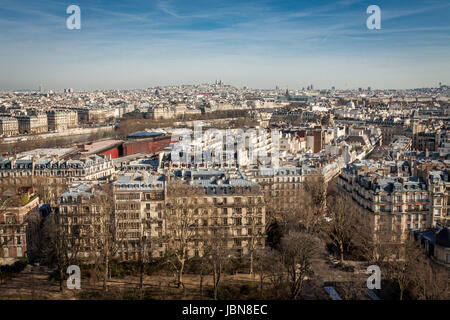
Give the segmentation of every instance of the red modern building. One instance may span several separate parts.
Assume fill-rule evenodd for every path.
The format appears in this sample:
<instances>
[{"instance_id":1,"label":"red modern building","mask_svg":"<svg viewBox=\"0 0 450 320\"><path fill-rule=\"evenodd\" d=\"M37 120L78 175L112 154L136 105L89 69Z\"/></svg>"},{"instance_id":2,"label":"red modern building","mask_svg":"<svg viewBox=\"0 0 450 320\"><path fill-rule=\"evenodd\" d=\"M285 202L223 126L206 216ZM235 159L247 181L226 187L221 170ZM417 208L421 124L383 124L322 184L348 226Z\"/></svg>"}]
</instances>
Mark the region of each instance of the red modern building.
<instances>
[{"instance_id":1,"label":"red modern building","mask_svg":"<svg viewBox=\"0 0 450 320\"><path fill-rule=\"evenodd\" d=\"M152 154L157 153L161 151L168 146L171 142L171 136L167 133L157 132L139 131L131 134L127 138L129 139L122 144L123 150L123 156L126 156L138 153L147 153Z\"/></svg>"},{"instance_id":2,"label":"red modern building","mask_svg":"<svg viewBox=\"0 0 450 320\"><path fill-rule=\"evenodd\" d=\"M80 154L84 154L88 155L95 154L100 155L104 155L108 154L111 155L111 159L116 158L123 156L123 150L122 146L124 141L122 140L118 140L106 139L108 140L103 140L92 142L86 144L78 145L79 151Z\"/></svg>"}]
</instances>

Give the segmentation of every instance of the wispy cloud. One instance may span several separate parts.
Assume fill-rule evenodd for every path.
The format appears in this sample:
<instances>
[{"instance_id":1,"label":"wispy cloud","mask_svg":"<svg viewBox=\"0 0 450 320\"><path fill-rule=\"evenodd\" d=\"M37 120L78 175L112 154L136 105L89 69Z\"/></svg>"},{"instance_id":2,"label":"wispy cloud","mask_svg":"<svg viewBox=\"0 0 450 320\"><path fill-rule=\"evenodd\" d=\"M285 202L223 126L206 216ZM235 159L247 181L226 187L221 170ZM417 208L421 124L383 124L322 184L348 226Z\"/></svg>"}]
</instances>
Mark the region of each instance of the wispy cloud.
<instances>
[{"instance_id":1,"label":"wispy cloud","mask_svg":"<svg viewBox=\"0 0 450 320\"><path fill-rule=\"evenodd\" d=\"M170 0L143 1L133 0L126 1L112 0L107 2L78 0L82 14L82 30L68 31L65 26L67 2L58 1L4 0L0 8L0 30L7 30L0 34L2 49L0 53L0 66L14 72L20 72L32 79L37 77L40 69L32 64L20 65L19 60L35 61L53 71L63 69L68 65L96 66L95 70L109 70L114 66L126 64L141 64L140 71L129 71L140 78L146 69L150 75L155 69L167 66L167 73L186 78L193 69L189 67L189 61L211 62L208 66L212 72L227 73L229 68L224 63L245 68L239 61L252 61L268 65L267 70L286 70L287 74L294 70L288 67L288 62L300 66L300 61L314 61L317 70L337 57L347 63L346 57L361 57L378 61L380 57L421 56L426 48L436 48L432 61L436 65L445 59L445 48L449 49L450 22L442 17L450 15L450 2L443 0L430 1L426 6L420 0L412 0L406 5L381 0L382 18L382 30L367 30L365 23L367 18L365 10L371 2L367 0L316 1L308 0L303 1L241 0L220 1L192 0L188 1ZM187 64L183 76L171 71L175 62L179 71ZM20 67L15 71L9 68L14 63ZM359 67L348 66L357 73ZM420 19L409 19L419 15ZM309 65L301 65L308 70Z\"/></svg>"}]
</instances>

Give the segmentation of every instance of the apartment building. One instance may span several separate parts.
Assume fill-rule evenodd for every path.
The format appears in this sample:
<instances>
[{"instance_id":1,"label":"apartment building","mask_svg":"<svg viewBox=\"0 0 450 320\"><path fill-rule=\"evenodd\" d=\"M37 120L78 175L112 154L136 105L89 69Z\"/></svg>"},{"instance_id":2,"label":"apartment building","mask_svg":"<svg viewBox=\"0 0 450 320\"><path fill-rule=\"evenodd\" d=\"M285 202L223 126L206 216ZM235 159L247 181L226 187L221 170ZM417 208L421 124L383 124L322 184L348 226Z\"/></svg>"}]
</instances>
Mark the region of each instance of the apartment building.
<instances>
[{"instance_id":1,"label":"apartment building","mask_svg":"<svg viewBox=\"0 0 450 320\"><path fill-rule=\"evenodd\" d=\"M104 123L105 122L115 117L114 113L114 109L100 108L84 108L82 109L77 109L78 119L79 123L98 124Z\"/></svg>"},{"instance_id":2,"label":"apartment building","mask_svg":"<svg viewBox=\"0 0 450 320\"><path fill-rule=\"evenodd\" d=\"M106 223L108 220L109 216L105 215L101 208L102 203L98 198L103 196L101 190L96 190L96 186L92 184L79 183L71 186L65 192L61 194L58 209L55 216L57 225L59 226L61 240L67 247L70 256L87 262L94 262L102 256L102 244L105 240L103 233L107 227Z\"/></svg>"},{"instance_id":3,"label":"apartment building","mask_svg":"<svg viewBox=\"0 0 450 320\"><path fill-rule=\"evenodd\" d=\"M17 119L12 117L0 117L0 135L3 136L13 136L19 134L19 124Z\"/></svg>"},{"instance_id":4,"label":"apartment building","mask_svg":"<svg viewBox=\"0 0 450 320\"><path fill-rule=\"evenodd\" d=\"M0 265L11 264L27 255L27 235L31 231L28 225L28 219L29 215L38 210L39 197L31 191L22 194L16 198L7 197L10 199L7 201L5 196L1 199L2 205L0 212Z\"/></svg>"},{"instance_id":5,"label":"apartment building","mask_svg":"<svg viewBox=\"0 0 450 320\"><path fill-rule=\"evenodd\" d=\"M430 200L430 212L432 216L432 224L434 228L437 224L450 226L450 193L449 168L446 164L440 163L438 165L426 162L417 165L417 175L426 181L428 187Z\"/></svg>"},{"instance_id":6,"label":"apartment building","mask_svg":"<svg viewBox=\"0 0 450 320\"><path fill-rule=\"evenodd\" d=\"M19 133L22 134L34 134L46 132L48 131L48 126L47 115L45 114L36 114L38 115L30 116L21 116L17 117L19 129Z\"/></svg>"},{"instance_id":7,"label":"apartment building","mask_svg":"<svg viewBox=\"0 0 450 320\"><path fill-rule=\"evenodd\" d=\"M271 209L276 208L277 211L282 211L291 208L294 202L298 200L296 198L301 190L305 177L302 173L302 168L288 165L275 168L270 166L260 167L255 167L245 170L245 174L247 175L248 179L258 184L266 199L270 199L271 203L270 205Z\"/></svg>"},{"instance_id":8,"label":"apartment building","mask_svg":"<svg viewBox=\"0 0 450 320\"><path fill-rule=\"evenodd\" d=\"M375 231L380 230L384 230L392 232L393 238L392 240L403 241L411 230L415 229L424 230L430 228L433 223L433 217L431 209L431 200L429 191L426 182L417 177L403 177L392 174L388 176L383 175L374 170L368 170L364 172L359 168L349 164L347 167L343 169L338 179L338 184L344 192L347 192L366 212L368 220L374 224Z\"/></svg>"},{"instance_id":9,"label":"apartment building","mask_svg":"<svg viewBox=\"0 0 450 320\"><path fill-rule=\"evenodd\" d=\"M439 147L440 138L439 140L440 135L438 130L437 132L421 132L414 135L413 140L413 145L414 149L416 149L420 151L425 151L427 150L431 152L434 151L438 151Z\"/></svg>"},{"instance_id":10,"label":"apartment building","mask_svg":"<svg viewBox=\"0 0 450 320\"><path fill-rule=\"evenodd\" d=\"M194 210L194 216L198 216L197 231L198 238L194 240L189 251L189 255L201 256L203 252L203 240L204 235L219 229L224 230L227 235L227 246L233 254L237 256L248 255L257 248L265 246L265 230L266 208L263 194L256 183L247 179L243 173L238 170L223 171L210 169L206 170L199 169L195 170L178 171L170 177L172 181L179 179L198 187L204 191L204 195L200 195L192 199L184 198L187 203L199 204L200 209Z\"/></svg>"},{"instance_id":11,"label":"apartment building","mask_svg":"<svg viewBox=\"0 0 450 320\"><path fill-rule=\"evenodd\" d=\"M72 128L78 127L78 114L76 111L66 110L53 110L47 112L48 124L48 131L55 131L60 132Z\"/></svg>"},{"instance_id":12,"label":"apartment building","mask_svg":"<svg viewBox=\"0 0 450 320\"><path fill-rule=\"evenodd\" d=\"M189 241L188 256L202 256L205 243L205 236L220 229L227 233L227 246L233 255L246 255L265 244L265 207L263 195L259 190L257 184L246 179L244 175L238 171L228 172L213 170L179 170L164 174L140 170L132 172L124 172L114 177L112 184L113 190L112 194L115 226L115 238L118 244L117 258L122 261L138 261L145 253L150 255L146 257L162 258L168 249L167 235L171 234L176 225L170 215L176 213L172 210L192 209L195 236ZM80 257L95 258L89 255L95 245L95 237L92 233L97 224L93 222L95 217L92 213L98 210L95 203L89 200L94 192L93 188L84 182L66 190L60 197L59 212L60 220L64 227L77 231L83 244L79 250ZM196 187L202 192L193 197L181 194L174 198L184 205L176 208L170 205L174 199L167 196L169 186L178 182Z\"/></svg>"},{"instance_id":13,"label":"apartment building","mask_svg":"<svg viewBox=\"0 0 450 320\"><path fill-rule=\"evenodd\" d=\"M164 210L165 208L165 175L138 170L133 172L126 172L114 178L113 186L114 190L114 206L117 232L118 232L117 238L120 243L119 258L124 261L133 260L138 260L143 251L143 243L147 246L146 250L153 257L163 257L165 250L165 245L161 240L165 230Z\"/></svg>"},{"instance_id":14,"label":"apartment building","mask_svg":"<svg viewBox=\"0 0 450 320\"><path fill-rule=\"evenodd\" d=\"M151 118L156 120L159 119L172 119L176 117L176 109L169 106L156 106L154 107L150 107L148 110L149 113Z\"/></svg>"},{"instance_id":15,"label":"apartment building","mask_svg":"<svg viewBox=\"0 0 450 320\"><path fill-rule=\"evenodd\" d=\"M44 176L49 177L51 176L65 178L70 182L74 180L92 180L105 179L115 172L115 168L110 155L91 155L82 157L79 159L59 159L59 157L25 157L21 159L8 158L0 160L0 178L15 177L38 176Z\"/></svg>"},{"instance_id":16,"label":"apartment building","mask_svg":"<svg viewBox=\"0 0 450 320\"><path fill-rule=\"evenodd\" d=\"M293 153L306 151L306 139L303 137L299 137L296 130L283 130L280 132L279 139L279 144L280 152L283 152L287 154L291 154Z\"/></svg>"}]
</instances>

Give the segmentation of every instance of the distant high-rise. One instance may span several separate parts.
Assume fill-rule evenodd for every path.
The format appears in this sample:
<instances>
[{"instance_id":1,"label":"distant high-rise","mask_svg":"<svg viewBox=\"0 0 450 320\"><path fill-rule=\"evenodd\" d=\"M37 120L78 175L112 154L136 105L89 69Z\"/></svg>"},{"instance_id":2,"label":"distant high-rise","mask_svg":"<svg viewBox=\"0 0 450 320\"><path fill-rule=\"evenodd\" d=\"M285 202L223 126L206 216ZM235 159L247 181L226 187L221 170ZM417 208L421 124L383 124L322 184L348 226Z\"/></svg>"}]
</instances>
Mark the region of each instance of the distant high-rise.
<instances>
[{"instance_id":1,"label":"distant high-rise","mask_svg":"<svg viewBox=\"0 0 450 320\"><path fill-rule=\"evenodd\" d=\"M40 84L39 87L39 91L40 93L44 93L44 88L42 84Z\"/></svg>"}]
</instances>

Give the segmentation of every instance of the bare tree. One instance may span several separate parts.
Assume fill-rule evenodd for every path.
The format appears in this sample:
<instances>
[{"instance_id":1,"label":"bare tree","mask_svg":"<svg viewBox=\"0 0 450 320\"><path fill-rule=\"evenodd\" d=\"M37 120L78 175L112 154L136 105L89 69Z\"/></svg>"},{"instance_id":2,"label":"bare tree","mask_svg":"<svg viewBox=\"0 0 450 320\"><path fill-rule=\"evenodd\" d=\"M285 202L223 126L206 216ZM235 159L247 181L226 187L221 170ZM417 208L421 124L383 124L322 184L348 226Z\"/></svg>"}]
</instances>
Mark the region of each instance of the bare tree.
<instances>
[{"instance_id":1,"label":"bare tree","mask_svg":"<svg viewBox=\"0 0 450 320\"><path fill-rule=\"evenodd\" d=\"M59 202L59 198L60 194L64 192L67 188L67 180L63 178L55 177L39 176L35 175L31 176L11 177L0 179L0 190L13 189L17 190L17 188L25 186L29 186L33 188L33 192L37 194L39 198L41 203L45 203L50 205L55 208Z\"/></svg>"},{"instance_id":2,"label":"bare tree","mask_svg":"<svg viewBox=\"0 0 450 320\"><path fill-rule=\"evenodd\" d=\"M222 275L224 268L229 260L231 256L231 251L228 245L230 239L230 235L227 229L223 228L211 228L205 236L203 241L204 245L204 249L203 254L206 258L210 266L213 278L213 285L214 299L217 300L218 298L218 288L222 279Z\"/></svg>"},{"instance_id":3,"label":"bare tree","mask_svg":"<svg viewBox=\"0 0 450 320\"><path fill-rule=\"evenodd\" d=\"M397 285L400 292L399 300L403 300L405 291L414 281L415 270L417 269L417 264L421 264L420 260L426 258L421 249L419 245L412 239L408 238L402 243L397 246L399 251L397 256L400 258L394 260L388 261L385 264L387 271L387 275L390 280Z\"/></svg>"},{"instance_id":4,"label":"bare tree","mask_svg":"<svg viewBox=\"0 0 450 320\"><path fill-rule=\"evenodd\" d=\"M423 255L421 260L416 263L412 272L411 289L412 297L419 300L446 300L450 299L450 280L449 271L433 262L427 257Z\"/></svg>"},{"instance_id":5,"label":"bare tree","mask_svg":"<svg viewBox=\"0 0 450 320\"><path fill-rule=\"evenodd\" d=\"M340 257L340 261L344 262L344 254L349 248L355 240L355 236L358 231L359 225L359 207L354 203L350 197L337 194L328 199L326 220L323 225L325 234L330 238L339 251Z\"/></svg>"},{"instance_id":6,"label":"bare tree","mask_svg":"<svg viewBox=\"0 0 450 320\"><path fill-rule=\"evenodd\" d=\"M246 219L247 235L246 234L248 254L250 259L250 274L254 277L254 256L255 252L258 248L263 246L265 227L262 220L263 216L263 201L260 202L257 198L252 197L248 198L247 209L245 219ZM251 190L243 194L249 195L259 193L259 189Z\"/></svg>"},{"instance_id":7,"label":"bare tree","mask_svg":"<svg viewBox=\"0 0 450 320\"><path fill-rule=\"evenodd\" d=\"M358 222L356 223L357 229L354 235L353 244L356 252L365 260L380 266L390 261L397 259L399 256L402 243L401 240L396 232L390 228L388 224L381 224L375 225L374 216L369 212L363 210L359 212Z\"/></svg>"},{"instance_id":8,"label":"bare tree","mask_svg":"<svg viewBox=\"0 0 450 320\"><path fill-rule=\"evenodd\" d=\"M81 241L79 241L80 233L80 225L73 225L57 212L54 212L51 216L47 217L44 224L44 233L47 237L46 241L47 243L46 252L45 256L47 257L49 263L56 265L56 269L59 275L60 291L63 292L65 287L63 285L65 277L65 272L68 266L73 264L77 264L78 260L78 254L80 250Z\"/></svg>"},{"instance_id":9,"label":"bare tree","mask_svg":"<svg viewBox=\"0 0 450 320\"><path fill-rule=\"evenodd\" d=\"M317 232L324 218L326 203L326 191L327 185L321 175L313 175L307 177L301 186L293 183L276 184L272 179L268 182L262 182L261 187L263 191L266 205L266 213L268 226L276 221L283 229L286 233L290 229L301 229L307 232Z\"/></svg>"},{"instance_id":10,"label":"bare tree","mask_svg":"<svg viewBox=\"0 0 450 320\"><path fill-rule=\"evenodd\" d=\"M168 251L167 260L175 269L177 278L177 286L184 288L183 277L186 263L189 258L189 252L191 244L198 235L198 210L201 210L202 205L197 203L197 196L204 194L203 189L193 187L178 181L170 183L167 188L167 198L165 214L166 226L166 232L165 236L162 240L166 242Z\"/></svg>"},{"instance_id":11,"label":"bare tree","mask_svg":"<svg viewBox=\"0 0 450 320\"><path fill-rule=\"evenodd\" d=\"M269 273L270 268L274 263L275 259L273 253L271 249L263 248L259 248L255 253L255 270L259 277L260 297L262 300L264 297L264 281L269 278L270 272Z\"/></svg>"},{"instance_id":12,"label":"bare tree","mask_svg":"<svg viewBox=\"0 0 450 320\"><path fill-rule=\"evenodd\" d=\"M108 292L108 280L110 276L110 265L112 260L117 257L120 247L121 240L123 237L118 227L118 219L116 219L113 189L111 184L103 184L94 190L90 203L93 209L91 218L93 226L95 223L95 232L92 236L91 240L93 243L93 255L101 260L96 263L103 265L103 291Z\"/></svg>"},{"instance_id":13,"label":"bare tree","mask_svg":"<svg viewBox=\"0 0 450 320\"><path fill-rule=\"evenodd\" d=\"M359 279L353 277L347 281L342 282L338 284L339 294L340 292L340 297L344 300L361 300L366 294L367 287L366 283L363 279Z\"/></svg>"},{"instance_id":14,"label":"bare tree","mask_svg":"<svg viewBox=\"0 0 450 320\"><path fill-rule=\"evenodd\" d=\"M299 230L303 230L306 232L312 233L318 230L320 225L323 220L324 212L322 204L315 202L314 197L306 188L300 188L295 194L295 196L290 198L283 201L291 204L288 208L284 209L281 213L281 222L286 233L290 229Z\"/></svg>"},{"instance_id":15,"label":"bare tree","mask_svg":"<svg viewBox=\"0 0 450 320\"><path fill-rule=\"evenodd\" d=\"M271 293L270 298L276 299L283 298L287 298L286 292L286 288L288 287L286 279L285 266L284 262L283 257L279 250L272 249L267 252L267 256L263 259L267 259L269 263L263 265L259 265L263 268L259 270L267 275L265 276L269 281L271 285Z\"/></svg>"},{"instance_id":16,"label":"bare tree","mask_svg":"<svg viewBox=\"0 0 450 320\"><path fill-rule=\"evenodd\" d=\"M396 284L400 292L399 300L403 300L405 291L407 291L410 298L421 300L446 300L450 298L450 273L446 268L435 263L426 255L423 249L418 242L414 241L411 237L399 246L401 251L399 259L387 261L385 264L388 272L388 278Z\"/></svg>"},{"instance_id":17,"label":"bare tree","mask_svg":"<svg viewBox=\"0 0 450 320\"><path fill-rule=\"evenodd\" d=\"M59 195L66 190L68 185L67 180L60 178L56 177L34 176L31 181L33 188L38 195L42 203L48 204L52 206L57 206L58 202Z\"/></svg>"},{"instance_id":18,"label":"bare tree","mask_svg":"<svg viewBox=\"0 0 450 320\"><path fill-rule=\"evenodd\" d=\"M319 239L305 232L296 232L292 231L283 237L280 253L283 265L286 272L292 300L293 299L297 299L302 293L305 277L310 277L314 274L312 269L313 263L313 259L317 257L320 253L320 248Z\"/></svg>"},{"instance_id":19,"label":"bare tree","mask_svg":"<svg viewBox=\"0 0 450 320\"><path fill-rule=\"evenodd\" d=\"M139 288L141 295L142 299L143 291L144 276L145 270L145 266L148 262L148 255L152 253L148 252L149 244L149 239L145 235L141 237L139 245L140 252L139 255L139 276L140 274L139 283Z\"/></svg>"},{"instance_id":20,"label":"bare tree","mask_svg":"<svg viewBox=\"0 0 450 320\"><path fill-rule=\"evenodd\" d=\"M36 207L35 210L33 210L27 214L25 224L26 222L27 236L27 255L31 262L36 258L40 258L42 255L41 241L42 237L41 223L42 223L41 213L39 211Z\"/></svg>"},{"instance_id":21,"label":"bare tree","mask_svg":"<svg viewBox=\"0 0 450 320\"><path fill-rule=\"evenodd\" d=\"M325 209L326 201L327 183L322 175L310 175L305 178L304 185L305 190L309 193L312 198L313 205L317 207L319 211Z\"/></svg>"}]
</instances>

